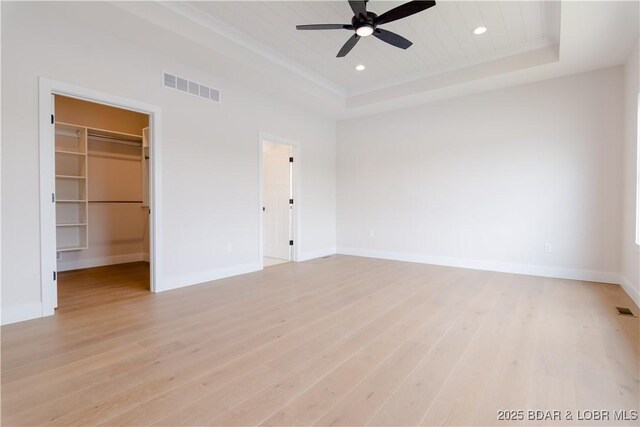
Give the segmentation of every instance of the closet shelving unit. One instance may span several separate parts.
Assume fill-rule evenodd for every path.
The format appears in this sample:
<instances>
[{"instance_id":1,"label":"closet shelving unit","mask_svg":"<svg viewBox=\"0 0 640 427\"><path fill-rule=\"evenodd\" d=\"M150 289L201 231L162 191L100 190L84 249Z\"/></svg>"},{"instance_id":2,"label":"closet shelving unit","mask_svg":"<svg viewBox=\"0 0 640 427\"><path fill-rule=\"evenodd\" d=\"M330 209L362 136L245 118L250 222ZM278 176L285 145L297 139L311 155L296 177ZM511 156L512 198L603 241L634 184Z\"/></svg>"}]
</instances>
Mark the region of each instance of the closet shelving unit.
<instances>
[{"instance_id":1,"label":"closet shelving unit","mask_svg":"<svg viewBox=\"0 0 640 427\"><path fill-rule=\"evenodd\" d=\"M56 194L56 232L57 252L86 249L88 246L87 214L88 208L87 191L88 187L87 176L87 128L61 123L56 123L55 130L55 168L56 174L55 178Z\"/></svg>"},{"instance_id":2,"label":"closet shelving unit","mask_svg":"<svg viewBox=\"0 0 640 427\"><path fill-rule=\"evenodd\" d=\"M56 224L57 252L76 251L88 248L88 229L89 223L88 206L90 202L88 198L88 157L90 153L90 141L112 142L121 144L139 146L143 157L142 135L137 135L75 125L56 121L55 128L56 212ZM132 203L128 201L117 201L101 201L98 203Z\"/></svg>"}]
</instances>

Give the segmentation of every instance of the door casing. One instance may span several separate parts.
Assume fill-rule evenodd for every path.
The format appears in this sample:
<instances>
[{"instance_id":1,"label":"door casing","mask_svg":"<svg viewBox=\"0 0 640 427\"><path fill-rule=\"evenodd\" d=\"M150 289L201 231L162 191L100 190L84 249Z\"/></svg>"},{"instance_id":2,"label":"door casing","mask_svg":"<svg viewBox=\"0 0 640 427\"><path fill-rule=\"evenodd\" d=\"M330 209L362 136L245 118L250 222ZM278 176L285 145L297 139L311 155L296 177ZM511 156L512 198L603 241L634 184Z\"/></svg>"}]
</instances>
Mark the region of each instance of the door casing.
<instances>
[{"instance_id":1,"label":"door casing","mask_svg":"<svg viewBox=\"0 0 640 427\"><path fill-rule=\"evenodd\" d=\"M163 291L162 256L163 252L162 247L162 178L161 167L162 163L161 112L160 107L62 82L40 77L39 82L39 150L40 172L40 247L42 316L52 315L57 304L57 284L53 275L56 270L56 248L55 205L52 201L52 195L55 191L55 140L52 119L54 112L53 95L60 95L129 110L149 115L150 140L150 181L149 185L150 207L150 249L151 277L150 288L151 292Z\"/></svg>"},{"instance_id":2,"label":"door casing","mask_svg":"<svg viewBox=\"0 0 640 427\"><path fill-rule=\"evenodd\" d=\"M300 257L300 216L302 207L301 198L302 191L301 184L301 172L302 156L300 143L297 141L266 133L261 132L258 139L259 181L259 186L258 191L259 197L257 209L259 213L259 228L260 232L259 247L259 265L264 269L264 217L262 209L264 205L264 168L263 145L265 141L270 141L291 146L291 150L293 159L293 176L292 180L293 190L292 229L292 234L294 243L291 252L291 261L298 261Z\"/></svg>"}]
</instances>

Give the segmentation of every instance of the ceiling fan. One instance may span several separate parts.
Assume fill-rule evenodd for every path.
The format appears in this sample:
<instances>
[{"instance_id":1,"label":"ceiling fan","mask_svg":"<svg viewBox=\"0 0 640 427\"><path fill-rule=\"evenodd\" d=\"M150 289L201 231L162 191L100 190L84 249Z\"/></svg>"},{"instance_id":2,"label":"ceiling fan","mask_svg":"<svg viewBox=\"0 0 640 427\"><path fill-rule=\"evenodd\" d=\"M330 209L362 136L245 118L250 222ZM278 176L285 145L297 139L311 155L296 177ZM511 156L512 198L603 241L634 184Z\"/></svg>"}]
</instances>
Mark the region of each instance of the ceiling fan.
<instances>
[{"instance_id":1,"label":"ceiling fan","mask_svg":"<svg viewBox=\"0 0 640 427\"><path fill-rule=\"evenodd\" d=\"M366 11L366 4L368 0L349 0L348 2L354 14L350 24L322 24L296 25L297 30L331 30L336 29L355 30L355 34L347 40L338 53L337 57L345 57L357 43L360 38L372 35L385 42L401 49L406 49L412 45L412 42L397 34L390 31L378 28L379 25L402 19L430 8L436 5L436 1L426 1L418 0L410 1L394 8L384 13L379 16L372 12Z\"/></svg>"}]
</instances>

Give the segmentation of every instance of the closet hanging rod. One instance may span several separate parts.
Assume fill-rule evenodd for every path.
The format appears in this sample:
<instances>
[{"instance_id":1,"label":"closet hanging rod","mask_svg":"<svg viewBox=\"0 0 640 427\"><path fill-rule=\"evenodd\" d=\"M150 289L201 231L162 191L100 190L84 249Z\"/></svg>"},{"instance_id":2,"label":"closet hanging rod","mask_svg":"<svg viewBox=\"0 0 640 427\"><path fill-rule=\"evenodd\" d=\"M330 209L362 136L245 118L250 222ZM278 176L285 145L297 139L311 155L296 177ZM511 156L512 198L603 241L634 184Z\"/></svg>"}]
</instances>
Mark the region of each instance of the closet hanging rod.
<instances>
[{"instance_id":1,"label":"closet hanging rod","mask_svg":"<svg viewBox=\"0 0 640 427\"><path fill-rule=\"evenodd\" d=\"M143 203L142 201L132 200L134 201L124 200L112 200L110 201L92 200L87 203L92 203L109 204L113 203L122 204L139 204Z\"/></svg>"},{"instance_id":2,"label":"closet hanging rod","mask_svg":"<svg viewBox=\"0 0 640 427\"><path fill-rule=\"evenodd\" d=\"M88 139L95 139L104 140L104 142L109 142L140 147L142 146L142 141L135 141L114 137L103 135L88 133Z\"/></svg>"}]
</instances>

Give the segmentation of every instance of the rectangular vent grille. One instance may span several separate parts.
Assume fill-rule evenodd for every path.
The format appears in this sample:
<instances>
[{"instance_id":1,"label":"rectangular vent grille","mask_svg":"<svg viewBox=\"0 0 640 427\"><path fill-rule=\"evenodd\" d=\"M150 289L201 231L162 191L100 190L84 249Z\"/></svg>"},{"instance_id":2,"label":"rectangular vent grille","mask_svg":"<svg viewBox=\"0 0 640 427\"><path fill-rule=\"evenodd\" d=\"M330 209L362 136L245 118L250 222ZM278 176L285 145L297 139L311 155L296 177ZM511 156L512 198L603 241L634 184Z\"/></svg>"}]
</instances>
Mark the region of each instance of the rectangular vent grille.
<instances>
[{"instance_id":1,"label":"rectangular vent grille","mask_svg":"<svg viewBox=\"0 0 640 427\"><path fill-rule=\"evenodd\" d=\"M220 92L216 89L191 80L186 79L176 75L164 72L163 75L163 86L167 88L172 89L201 98L220 103Z\"/></svg>"},{"instance_id":2,"label":"rectangular vent grille","mask_svg":"<svg viewBox=\"0 0 640 427\"><path fill-rule=\"evenodd\" d=\"M629 308L623 307L616 307L617 310L619 315L635 317L633 313Z\"/></svg>"}]
</instances>

